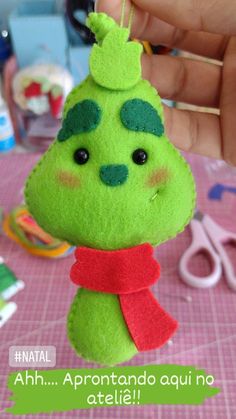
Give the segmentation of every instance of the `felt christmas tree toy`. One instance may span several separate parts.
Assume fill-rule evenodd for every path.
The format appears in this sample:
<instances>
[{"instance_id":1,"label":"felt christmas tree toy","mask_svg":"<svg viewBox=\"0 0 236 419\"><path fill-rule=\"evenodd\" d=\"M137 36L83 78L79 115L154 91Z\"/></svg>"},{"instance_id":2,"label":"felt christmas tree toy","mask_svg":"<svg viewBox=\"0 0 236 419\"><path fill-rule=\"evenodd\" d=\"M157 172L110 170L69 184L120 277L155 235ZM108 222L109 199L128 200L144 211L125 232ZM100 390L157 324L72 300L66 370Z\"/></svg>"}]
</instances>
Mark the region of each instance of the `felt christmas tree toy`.
<instances>
[{"instance_id":1,"label":"felt christmas tree toy","mask_svg":"<svg viewBox=\"0 0 236 419\"><path fill-rule=\"evenodd\" d=\"M49 81L43 77L41 78L39 77L34 80L26 79L25 82L24 95L27 101L31 101L33 100L37 107L37 99L43 98L45 105L45 112L49 106L52 115L56 118L60 118L61 111L63 104L63 90L62 86L58 85L51 85Z\"/></svg>"},{"instance_id":2,"label":"felt christmas tree toy","mask_svg":"<svg viewBox=\"0 0 236 419\"><path fill-rule=\"evenodd\" d=\"M128 360L139 351L154 349L164 344L176 330L177 322L161 308L149 289L159 277L160 267L153 257L153 247L168 240L182 231L191 218L195 204L195 185L189 166L165 135L162 104L156 90L141 75L141 59L142 48L139 43L129 41L129 30L118 26L112 19L104 14L92 13L88 19L88 25L95 34L97 42L92 49L90 60L90 75L70 93L65 104L62 128L53 144L29 176L25 190L26 200L30 211L43 229L54 236L77 246L76 261L71 270L71 278L74 283L81 286L72 304L68 317L68 334L71 344L79 355L88 360L108 365L112 365Z\"/></svg>"}]
</instances>

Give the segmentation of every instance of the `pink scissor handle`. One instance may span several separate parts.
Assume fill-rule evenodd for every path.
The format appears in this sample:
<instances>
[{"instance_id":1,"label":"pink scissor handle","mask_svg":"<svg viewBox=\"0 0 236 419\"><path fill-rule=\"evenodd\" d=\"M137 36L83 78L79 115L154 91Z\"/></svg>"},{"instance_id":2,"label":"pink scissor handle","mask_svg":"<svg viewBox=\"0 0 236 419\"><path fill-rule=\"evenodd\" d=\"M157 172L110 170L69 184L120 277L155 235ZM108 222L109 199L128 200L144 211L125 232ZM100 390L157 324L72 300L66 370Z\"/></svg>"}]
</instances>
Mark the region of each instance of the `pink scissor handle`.
<instances>
[{"instance_id":1,"label":"pink scissor handle","mask_svg":"<svg viewBox=\"0 0 236 419\"><path fill-rule=\"evenodd\" d=\"M197 219L193 219L190 224L192 232L192 242L190 246L183 255L180 260L179 268L179 272L182 279L185 283L193 287L200 288L206 288L214 286L219 280L221 276L222 272L222 267L220 258L214 249L212 245L205 232L201 222ZM196 276L189 271L189 265L192 258L200 252L200 251L204 251L210 258L212 263L212 271L209 275L204 277L200 277Z\"/></svg>"},{"instance_id":2,"label":"pink scissor handle","mask_svg":"<svg viewBox=\"0 0 236 419\"><path fill-rule=\"evenodd\" d=\"M235 246L236 251L236 234L235 234L224 229L214 222L212 218L207 215L204 217L202 222L208 234L211 239L213 244L217 251L220 256L224 271L227 282L230 288L234 291L236 291L236 272L234 271L234 267L224 247L225 244L232 242ZM236 252L235 255L236 258Z\"/></svg>"}]
</instances>

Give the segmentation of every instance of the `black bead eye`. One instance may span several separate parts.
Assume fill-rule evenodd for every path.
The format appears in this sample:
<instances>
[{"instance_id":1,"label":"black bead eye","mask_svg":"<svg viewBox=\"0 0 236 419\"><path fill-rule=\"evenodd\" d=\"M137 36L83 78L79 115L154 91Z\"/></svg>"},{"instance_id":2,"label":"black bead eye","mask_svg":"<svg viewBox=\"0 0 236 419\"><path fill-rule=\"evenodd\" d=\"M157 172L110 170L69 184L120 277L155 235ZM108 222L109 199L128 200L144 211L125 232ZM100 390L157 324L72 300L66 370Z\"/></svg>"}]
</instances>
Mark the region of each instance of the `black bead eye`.
<instances>
[{"instance_id":1,"label":"black bead eye","mask_svg":"<svg viewBox=\"0 0 236 419\"><path fill-rule=\"evenodd\" d=\"M132 155L132 158L135 164L140 165L142 165L146 163L148 158L148 156L147 152L143 149L138 149L134 151Z\"/></svg>"},{"instance_id":2,"label":"black bead eye","mask_svg":"<svg viewBox=\"0 0 236 419\"><path fill-rule=\"evenodd\" d=\"M88 150L84 148L79 148L81 149L77 149L74 154L74 159L77 164L81 165L86 164L89 159L89 154Z\"/></svg>"}]
</instances>

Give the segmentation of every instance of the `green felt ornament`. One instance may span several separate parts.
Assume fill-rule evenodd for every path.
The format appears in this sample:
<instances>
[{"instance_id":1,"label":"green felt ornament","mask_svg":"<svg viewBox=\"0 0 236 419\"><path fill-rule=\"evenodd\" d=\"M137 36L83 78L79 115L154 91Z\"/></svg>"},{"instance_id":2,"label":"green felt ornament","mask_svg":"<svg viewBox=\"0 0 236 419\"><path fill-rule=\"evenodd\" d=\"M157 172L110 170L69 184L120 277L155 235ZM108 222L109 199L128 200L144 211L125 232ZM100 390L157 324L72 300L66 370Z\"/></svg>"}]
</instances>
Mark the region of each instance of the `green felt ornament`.
<instances>
[{"instance_id":1,"label":"green felt ornament","mask_svg":"<svg viewBox=\"0 0 236 419\"><path fill-rule=\"evenodd\" d=\"M54 236L77 246L84 246L95 249L114 250L133 247L145 243L155 246L172 238L182 231L191 219L195 205L195 186L191 171L185 160L168 139L164 131L164 115L160 97L150 83L141 77L141 57L142 49L139 43L129 41L129 30L118 26L112 19L104 14L91 13L88 19L88 26L94 31L98 43L93 46L90 59L90 75L70 93L65 103L62 128L52 145L33 170L27 181L25 191L26 201L30 211L41 227ZM128 359L136 353L137 349L126 327L116 296L81 289L73 302L68 320L68 333L70 341L77 352L86 359L109 365L118 363Z\"/></svg>"}]
</instances>

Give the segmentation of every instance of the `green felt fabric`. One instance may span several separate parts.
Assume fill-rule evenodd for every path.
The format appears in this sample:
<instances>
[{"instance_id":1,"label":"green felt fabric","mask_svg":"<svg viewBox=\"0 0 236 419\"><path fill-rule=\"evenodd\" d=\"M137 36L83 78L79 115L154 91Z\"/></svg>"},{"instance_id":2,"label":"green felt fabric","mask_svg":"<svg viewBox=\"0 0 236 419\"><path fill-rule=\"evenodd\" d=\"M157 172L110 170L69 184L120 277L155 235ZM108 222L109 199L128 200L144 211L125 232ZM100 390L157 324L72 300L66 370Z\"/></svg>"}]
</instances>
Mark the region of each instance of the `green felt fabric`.
<instances>
[{"instance_id":1,"label":"green felt fabric","mask_svg":"<svg viewBox=\"0 0 236 419\"><path fill-rule=\"evenodd\" d=\"M128 177L128 169L126 165L105 165L107 166L102 166L100 169L100 177L103 183L109 186L117 186L121 185L126 182L126 181Z\"/></svg>"},{"instance_id":2,"label":"green felt fabric","mask_svg":"<svg viewBox=\"0 0 236 419\"><path fill-rule=\"evenodd\" d=\"M147 133L151 133L159 137L164 134L164 127L160 117L157 112L157 111L151 104L146 101L138 99L132 99L125 102L121 109L120 115L122 122L126 128L134 131L138 131Z\"/></svg>"},{"instance_id":3,"label":"green felt fabric","mask_svg":"<svg viewBox=\"0 0 236 419\"><path fill-rule=\"evenodd\" d=\"M65 114L77 103L87 99L93 100L101 107L102 115L100 124L92 131L74 135L67 141L54 143L35 168L29 178L25 189L26 201L31 212L41 226L55 237L68 241L72 244L104 249L117 249L134 246L146 242L157 245L175 236L190 220L195 204L195 190L193 178L189 167L181 155L168 140L165 135L158 138L153 134L127 130L122 123L120 117L120 110L126 101L139 98L149 102L157 111L163 122L163 112L160 99L155 90L147 81L142 80L134 88L127 91L110 91L98 86L90 76L82 84L74 89L67 99ZM105 165L121 165L127 165L129 173L127 181L118 187L114 188L104 184L100 177L100 168ZM159 185L147 186L148 180L155 170L165 170L169 172L169 180L159 189ZM62 170L80 181L80 186L74 189L67 187L58 180L58 173ZM76 164L73 157L77 148L86 148L91 156L85 165ZM136 165L132 159L133 152L140 148L148 153L148 161L143 165ZM156 198L152 199L157 192Z\"/></svg>"},{"instance_id":4,"label":"green felt fabric","mask_svg":"<svg viewBox=\"0 0 236 419\"><path fill-rule=\"evenodd\" d=\"M125 90L134 86L141 78L141 61L140 59L142 51L142 45L136 42L127 42L129 37L129 30L125 28L113 28L104 39L101 46L95 44L92 50L89 63L90 65L90 72L93 78L99 85L112 90Z\"/></svg>"},{"instance_id":5,"label":"green felt fabric","mask_svg":"<svg viewBox=\"0 0 236 419\"><path fill-rule=\"evenodd\" d=\"M122 315L119 302L117 296L109 294L98 293L83 289L80 289L75 297L68 316L67 328L68 332L68 336L73 347L79 355L89 361L93 361L105 365L114 365L128 360L137 353L137 349L130 336Z\"/></svg>"},{"instance_id":6,"label":"green felt fabric","mask_svg":"<svg viewBox=\"0 0 236 419\"><path fill-rule=\"evenodd\" d=\"M84 100L78 103L77 103L69 110L67 114L63 120L63 125L61 129L58 134L58 141L64 141L68 139L72 136L78 134L91 131L95 129L99 125L101 118L101 111L99 107L95 101L91 100Z\"/></svg>"},{"instance_id":7,"label":"green felt fabric","mask_svg":"<svg viewBox=\"0 0 236 419\"><path fill-rule=\"evenodd\" d=\"M113 29L118 27L117 23L111 17L104 13L90 13L88 18L86 20L86 24L95 35L96 40L98 44L101 44L106 35Z\"/></svg>"},{"instance_id":8,"label":"green felt fabric","mask_svg":"<svg viewBox=\"0 0 236 419\"><path fill-rule=\"evenodd\" d=\"M70 93L64 107L63 127L55 141L30 174L25 187L25 198L30 211L41 227L56 237L77 246L81 245L98 249L110 250L132 247L146 242L155 245L162 243L175 236L182 231L192 216L195 205L195 187L190 168L182 156L169 141L162 129L164 122L161 100L156 91L147 81L141 79L140 47L138 43L128 42L128 30L119 28L110 21L100 28L99 20L104 23L104 18L97 15L90 21L101 44L93 46L90 63L91 75ZM106 364L115 364L130 358L136 351L124 322L117 297L80 290L74 301L69 317L68 326L68 334L77 352L87 359ZM84 164L77 164L73 156L78 149L88 150L89 160ZM136 149L143 149L149 158L144 164L134 164L133 154ZM94 111L82 112L77 111L85 101L96 103L100 113L95 111L95 118L91 117ZM126 173L120 174L112 172L111 167L127 167ZM134 124L138 125L138 130L133 130ZM138 104L135 110L131 104ZM116 184L112 185L111 178ZM127 121L127 114L131 119Z\"/></svg>"}]
</instances>

